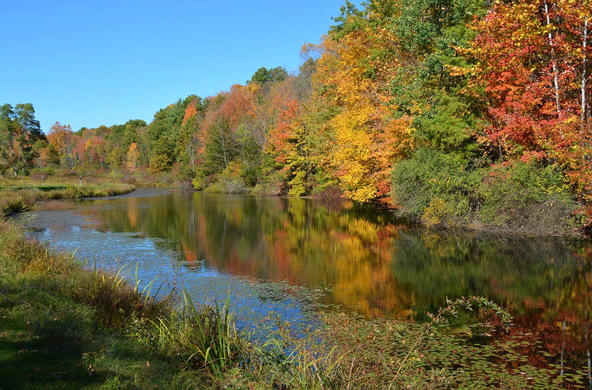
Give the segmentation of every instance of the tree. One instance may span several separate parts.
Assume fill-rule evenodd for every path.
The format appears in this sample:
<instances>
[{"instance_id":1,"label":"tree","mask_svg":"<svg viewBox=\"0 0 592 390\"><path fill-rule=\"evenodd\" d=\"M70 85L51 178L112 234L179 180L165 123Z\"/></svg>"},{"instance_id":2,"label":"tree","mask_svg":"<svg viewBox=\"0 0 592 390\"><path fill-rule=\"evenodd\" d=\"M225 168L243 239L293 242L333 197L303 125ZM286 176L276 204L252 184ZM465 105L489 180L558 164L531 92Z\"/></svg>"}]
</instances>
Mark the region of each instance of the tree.
<instances>
[{"instance_id":1,"label":"tree","mask_svg":"<svg viewBox=\"0 0 592 390\"><path fill-rule=\"evenodd\" d=\"M127 154L126 164L128 169L131 171L135 171L138 165L139 153L137 148L137 144L134 142L132 142L129 147Z\"/></svg>"},{"instance_id":2,"label":"tree","mask_svg":"<svg viewBox=\"0 0 592 390\"><path fill-rule=\"evenodd\" d=\"M71 158L73 147L72 143L73 135L70 125L63 125L59 122L56 121L52 126L49 131L47 138L50 145L57 151L58 155L58 160L64 162L69 158Z\"/></svg>"},{"instance_id":3,"label":"tree","mask_svg":"<svg viewBox=\"0 0 592 390\"><path fill-rule=\"evenodd\" d=\"M288 78L288 74L284 67L277 67L269 69L261 66L255 73L252 77L249 82L254 83L263 84L271 82L271 83L284 81Z\"/></svg>"},{"instance_id":4,"label":"tree","mask_svg":"<svg viewBox=\"0 0 592 390\"><path fill-rule=\"evenodd\" d=\"M225 169L232 160L236 157L237 151L237 146L230 130L229 121L223 117L217 120L209 131L206 139L205 146L204 160L201 169L205 176L208 176L220 172Z\"/></svg>"},{"instance_id":5,"label":"tree","mask_svg":"<svg viewBox=\"0 0 592 390\"><path fill-rule=\"evenodd\" d=\"M313 84L318 94L319 103L334 107L324 131L329 132L331 139L331 158L327 160L327 167L338 181L339 186L348 197L360 201L366 201L385 196L389 193L389 179L393 161L404 156L412 144L409 120L406 116L395 117L388 86L399 66L399 44L393 33L384 27L391 20L394 2L390 1L381 4L372 1L362 12L349 4L343 8L341 17L336 19L339 23L323 41L321 47L322 55L317 61Z\"/></svg>"},{"instance_id":6,"label":"tree","mask_svg":"<svg viewBox=\"0 0 592 390\"><path fill-rule=\"evenodd\" d=\"M39 127L39 123L34 116L34 109L31 103L25 104L17 104L14 108L9 104L4 104L0 109L0 169L5 170L10 169L14 175L25 174L32 165L33 160L36 156L33 146L36 142L45 138Z\"/></svg>"},{"instance_id":7,"label":"tree","mask_svg":"<svg viewBox=\"0 0 592 390\"><path fill-rule=\"evenodd\" d=\"M0 168L4 170L15 167L15 160L18 159L18 151L16 142L17 132L15 121L15 113L11 104L4 104L0 109ZM13 169L15 176L18 172Z\"/></svg>"},{"instance_id":8,"label":"tree","mask_svg":"<svg viewBox=\"0 0 592 390\"><path fill-rule=\"evenodd\" d=\"M36 120L34 115L35 111L33 106L30 102L25 104L18 104L15 106L16 118L18 124L20 128L20 132L25 136L31 141L35 141L41 139L46 139L40 128L39 121Z\"/></svg>"}]
</instances>

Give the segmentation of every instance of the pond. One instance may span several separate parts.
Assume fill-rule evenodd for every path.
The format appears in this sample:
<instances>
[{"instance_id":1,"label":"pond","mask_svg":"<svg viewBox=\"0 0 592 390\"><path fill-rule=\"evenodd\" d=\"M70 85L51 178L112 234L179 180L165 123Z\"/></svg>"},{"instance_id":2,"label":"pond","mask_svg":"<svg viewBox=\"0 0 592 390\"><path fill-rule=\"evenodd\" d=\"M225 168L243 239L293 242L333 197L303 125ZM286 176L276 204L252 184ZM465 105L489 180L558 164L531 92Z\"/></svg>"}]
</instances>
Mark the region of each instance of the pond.
<instances>
[{"instance_id":1,"label":"pond","mask_svg":"<svg viewBox=\"0 0 592 390\"><path fill-rule=\"evenodd\" d=\"M69 209L32 212L25 217L32 236L58 250L75 253L90 267L96 265L115 272L124 266L126 275L133 281L136 267L143 285L154 279L152 290L162 295L185 288L198 300L224 302L229 298L239 326L254 328L268 320L280 318L305 327L320 308L351 311L369 318L385 317L409 321L422 321L450 298L478 295L492 299L513 314L515 324L548 344L545 348L552 352L582 354L587 347L592 291L592 268L590 243L583 240L563 240L555 238L527 238L465 232L436 232L409 225L397 220L391 212L351 202L328 203L315 200L173 192L158 190L140 190L126 196L77 202Z\"/></svg>"}]
</instances>

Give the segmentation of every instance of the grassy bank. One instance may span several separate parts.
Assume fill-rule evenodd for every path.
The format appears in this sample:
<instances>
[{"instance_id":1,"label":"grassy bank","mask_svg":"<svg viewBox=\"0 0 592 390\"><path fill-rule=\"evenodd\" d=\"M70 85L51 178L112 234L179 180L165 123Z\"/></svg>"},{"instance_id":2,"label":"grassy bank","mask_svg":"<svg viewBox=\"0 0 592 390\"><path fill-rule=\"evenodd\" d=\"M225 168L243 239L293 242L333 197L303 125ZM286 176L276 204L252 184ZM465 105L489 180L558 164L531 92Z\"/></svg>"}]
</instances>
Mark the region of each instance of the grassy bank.
<instances>
[{"instance_id":1,"label":"grassy bank","mask_svg":"<svg viewBox=\"0 0 592 390\"><path fill-rule=\"evenodd\" d=\"M79 185L59 183L40 183L33 181L25 181L13 182L0 181L0 216L6 216L25 211L31 210L37 202L49 200L70 199L74 199L94 197L104 197L118 195L128 193L134 190L136 186L129 184L119 183L87 184Z\"/></svg>"},{"instance_id":2,"label":"grassy bank","mask_svg":"<svg viewBox=\"0 0 592 390\"><path fill-rule=\"evenodd\" d=\"M0 255L0 340L0 383L7 388L155 388L184 388L212 384L209 365L195 356L181 364L176 352L171 350L165 354L152 347L152 341L163 339L154 329L163 324L171 326L174 310L167 299L158 302L122 280L120 276L84 269L70 257L54 254L38 243L28 241L13 223L1 222ZM198 322L203 325L203 340L214 341L218 329L206 321L221 318L218 313L197 308L185 317L186 325ZM215 366L218 356L212 352L208 360ZM225 337L231 350L235 350L231 338Z\"/></svg>"}]
</instances>

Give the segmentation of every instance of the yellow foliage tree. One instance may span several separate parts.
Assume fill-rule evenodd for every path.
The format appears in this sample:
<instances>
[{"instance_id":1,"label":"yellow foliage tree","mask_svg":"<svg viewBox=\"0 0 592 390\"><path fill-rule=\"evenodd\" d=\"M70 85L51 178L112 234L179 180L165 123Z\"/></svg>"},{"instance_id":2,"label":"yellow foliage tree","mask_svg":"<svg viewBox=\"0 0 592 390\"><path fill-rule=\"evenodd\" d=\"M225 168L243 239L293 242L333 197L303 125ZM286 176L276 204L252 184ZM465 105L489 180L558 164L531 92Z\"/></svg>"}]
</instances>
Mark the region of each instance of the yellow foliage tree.
<instances>
[{"instance_id":1,"label":"yellow foliage tree","mask_svg":"<svg viewBox=\"0 0 592 390\"><path fill-rule=\"evenodd\" d=\"M126 164L127 168L131 171L134 171L137 167L137 165L139 157L139 152L137 148L137 144L134 142L132 142L127 152Z\"/></svg>"},{"instance_id":2,"label":"yellow foliage tree","mask_svg":"<svg viewBox=\"0 0 592 390\"><path fill-rule=\"evenodd\" d=\"M397 66L397 60L392 49L383 56L374 56L373 51L377 48L396 47L396 41L388 29L366 26L346 33L337 39L330 35L324 38L320 48L323 54L318 61L314 81L318 90L323 91L321 97L337 107L338 113L327 123L333 135L332 153L327 162L329 169L333 172L346 196L359 201L366 201L389 194L389 177L393 162L404 155L411 147L411 134L410 119L406 117L396 118L391 115L395 108L389 105L390 97L387 84L392 78Z\"/></svg>"}]
</instances>

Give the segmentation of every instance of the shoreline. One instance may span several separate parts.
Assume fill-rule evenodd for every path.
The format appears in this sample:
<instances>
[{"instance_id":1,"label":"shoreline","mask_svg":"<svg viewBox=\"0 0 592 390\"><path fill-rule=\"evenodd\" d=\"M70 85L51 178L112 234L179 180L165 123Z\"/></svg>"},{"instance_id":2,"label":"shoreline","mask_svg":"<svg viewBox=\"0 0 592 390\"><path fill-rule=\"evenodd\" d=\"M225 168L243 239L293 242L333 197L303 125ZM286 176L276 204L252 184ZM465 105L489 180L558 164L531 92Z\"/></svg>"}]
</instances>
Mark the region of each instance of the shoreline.
<instances>
[{"instance_id":1,"label":"shoreline","mask_svg":"<svg viewBox=\"0 0 592 390\"><path fill-rule=\"evenodd\" d=\"M218 192L191 188L184 186L166 187L157 187L144 184L108 183L103 185L87 184L80 186L65 184L59 184L63 189L44 192L39 190L34 186L19 189L15 191L5 191L0 185L0 215L5 217L23 212L36 210L50 210L58 208L67 207L58 203L60 201L66 201L101 199L107 199L124 196L135 197L134 193L139 190L149 190L148 194L140 196L153 196L165 193L190 193L199 192L210 195L243 196L259 198L304 199L315 201L322 203L337 204L354 201L346 198L328 198L312 196L296 196L247 192L239 193ZM592 232L587 232L583 227L561 233L528 229L518 229L488 224L478 221L469 222L456 226L441 224L434 226L429 226L422 222L418 218L401 215L397 209L382 203L369 202L358 204L390 213L397 222L403 223L411 227L444 234L451 234L458 232L481 235L482 234L505 237L511 235L533 239L548 238L570 240L592 240ZM7 214L4 210L3 194L16 195L10 202L15 202ZM149 192L154 190L154 194Z\"/></svg>"},{"instance_id":2,"label":"shoreline","mask_svg":"<svg viewBox=\"0 0 592 390\"><path fill-rule=\"evenodd\" d=\"M448 333L446 317L460 310L477 313L474 321L504 334L500 324L509 324L509 314L486 298L470 297L447 302L429 322L418 324L389 320L368 320L352 314L318 312L324 326L301 337L293 334L289 324L279 324L278 330L265 334L271 341L263 344L236 330L228 307L194 305L187 293L183 293L184 309L175 310L170 299L157 299L148 291L140 291L124 275L86 269L72 256L57 254L46 246L25 237L16 222L0 222L0 302L0 324L7 330L0 334L0 355L9 356L3 361L13 367L10 377L0 377L4 383L25 386L32 384L69 383L79 387L113 383L129 388L245 388L263 389L272 387L306 389L414 387L420 384L435 386L453 383L467 386L478 377L492 385L513 379L514 388L530 388L536 383L550 383L557 373L542 369L536 379L520 376L522 368L508 369L506 361L490 362L487 358L504 352L505 358L512 360L521 356L519 350L508 350L494 342L476 345L467 344L468 340ZM443 361L447 368L434 376L433 367ZM463 359L457 361L456 352L459 348L465 351ZM461 371L452 368L461 363ZM286 348L296 353L286 354ZM480 371L484 364L490 368Z\"/></svg>"},{"instance_id":3,"label":"shoreline","mask_svg":"<svg viewBox=\"0 0 592 390\"><path fill-rule=\"evenodd\" d=\"M381 203L373 202L359 203L359 204L375 208L379 210L391 213L393 218L414 228L420 228L428 231L448 233L461 232L479 234L486 234L496 236L502 236L515 235L524 238L550 238L572 240L592 240L592 231L589 232L582 226L572 230L567 229L562 233L547 231L540 231L533 229L519 229L489 224L479 221L473 221L455 226L451 226L446 224L438 224L434 226L429 226L421 221L419 217L407 216L401 215L397 208ZM317 197L312 195L300 196L295 196L276 194L255 193L251 192L237 193L208 191L207 189L187 189L179 187L171 189L176 192L185 193L201 192L207 194L212 194L255 197L276 197L282 199L305 199L314 201L331 203L354 202L353 200L345 198L329 198Z\"/></svg>"},{"instance_id":4,"label":"shoreline","mask_svg":"<svg viewBox=\"0 0 592 390\"><path fill-rule=\"evenodd\" d=\"M4 186L0 187L0 217L6 217L26 211L30 211L35 207L42 202L49 202L59 200L70 200L94 198L107 198L113 196L127 194L132 192L136 189L135 185L120 183L110 183L101 185L91 184L78 186L70 185L62 185L58 188L46 191L42 190L40 186L19 187L15 186Z\"/></svg>"}]
</instances>

